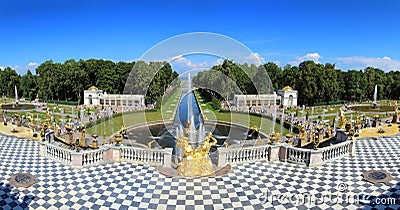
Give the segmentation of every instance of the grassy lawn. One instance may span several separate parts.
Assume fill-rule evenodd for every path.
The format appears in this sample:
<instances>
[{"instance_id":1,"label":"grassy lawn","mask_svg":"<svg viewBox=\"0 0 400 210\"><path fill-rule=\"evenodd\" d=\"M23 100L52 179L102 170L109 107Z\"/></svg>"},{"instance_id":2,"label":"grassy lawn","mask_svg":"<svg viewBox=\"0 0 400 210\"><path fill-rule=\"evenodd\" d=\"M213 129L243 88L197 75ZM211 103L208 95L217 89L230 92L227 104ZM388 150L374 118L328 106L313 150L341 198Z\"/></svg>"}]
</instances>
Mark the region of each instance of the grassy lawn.
<instances>
[{"instance_id":1,"label":"grassy lawn","mask_svg":"<svg viewBox=\"0 0 400 210\"><path fill-rule=\"evenodd\" d=\"M168 120L168 119L172 118L173 115L175 110L179 103L179 98L181 93L181 89L179 86L171 96L164 101L161 107L162 113L163 118Z\"/></svg>"},{"instance_id":2,"label":"grassy lawn","mask_svg":"<svg viewBox=\"0 0 400 210\"><path fill-rule=\"evenodd\" d=\"M125 114L121 116L115 117L111 120L107 120L102 123L96 125L87 129L86 132L89 133L97 133L102 135L105 130L108 137L109 136L118 131L124 123L125 128L126 127L146 122L149 122L162 120L161 113L161 111L157 110L158 111L137 112L133 112Z\"/></svg>"},{"instance_id":3,"label":"grassy lawn","mask_svg":"<svg viewBox=\"0 0 400 210\"><path fill-rule=\"evenodd\" d=\"M29 112L10 112L8 111L5 115L9 117L14 117L15 114L19 114L21 118L23 116L27 117L25 118L30 117L30 116L32 113L35 120L38 118L40 119L40 122L45 122L46 113L42 112L33 111ZM58 121L62 119L67 120L72 118L68 115L61 116L61 114L53 114L52 116L55 118L56 122L60 122L61 121Z\"/></svg>"},{"instance_id":4,"label":"grassy lawn","mask_svg":"<svg viewBox=\"0 0 400 210\"><path fill-rule=\"evenodd\" d=\"M245 113L229 112L221 112L218 110L214 110L210 102L204 102L202 98L198 92L195 92L196 96L199 101L202 110L205 116L209 120L215 120L219 121L230 122L243 125L247 127L251 127L255 125L259 128L261 128L260 130L266 134L268 134L272 131L273 123L272 121L264 117L256 116ZM275 123L275 132L280 132L281 127L279 123ZM284 128L282 133L285 135L289 133L289 130Z\"/></svg>"},{"instance_id":5,"label":"grassy lawn","mask_svg":"<svg viewBox=\"0 0 400 210\"><path fill-rule=\"evenodd\" d=\"M330 114L337 113L342 106L340 105L334 105L334 106L327 107L329 106L324 106L314 107L313 117L314 116L322 116L324 108L326 110L325 114ZM297 110L298 116L300 116L302 115L302 109L288 109L292 112L296 112ZM309 116L311 116L312 110L312 108L311 107L307 107L306 106L304 116L308 111Z\"/></svg>"},{"instance_id":6,"label":"grassy lawn","mask_svg":"<svg viewBox=\"0 0 400 210\"><path fill-rule=\"evenodd\" d=\"M61 109L64 109L64 114L72 114L72 110L73 106L63 105L61 105L47 104L47 108L43 108L43 110L47 110L48 107L50 110L51 111L61 114ZM85 116L89 110L90 114L91 113L97 114L99 111L95 108L85 108L84 110ZM74 114L76 115L80 115L80 108L78 108L74 107Z\"/></svg>"}]
</instances>

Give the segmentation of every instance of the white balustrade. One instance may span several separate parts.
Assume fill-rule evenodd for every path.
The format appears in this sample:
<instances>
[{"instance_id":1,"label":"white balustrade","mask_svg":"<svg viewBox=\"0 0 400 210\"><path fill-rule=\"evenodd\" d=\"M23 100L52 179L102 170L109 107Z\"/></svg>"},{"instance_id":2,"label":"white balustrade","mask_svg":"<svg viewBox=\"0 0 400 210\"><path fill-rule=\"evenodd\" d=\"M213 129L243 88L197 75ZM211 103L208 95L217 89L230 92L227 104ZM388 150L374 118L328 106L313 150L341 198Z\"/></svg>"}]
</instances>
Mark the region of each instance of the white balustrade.
<instances>
[{"instance_id":1,"label":"white balustrade","mask_svg":"<svg viewBox=\"0 0 400 210\"><path fill-rule=\"evenodd\" d=\"M322 150L322 160L325 162L336 159L343 156L350 154L351 154L352 150L351 152L353 141L349 141L351 140L337 144L327 147L319 149Z\"/></svg>"},{"instance_id":2,"label":"white balustrade","mask_svg":"<svg viewBox=\"0 0 400 210\"><path fill-rule=\"evenodd\" d=\"M225 153L226 155L226 161L229 163L248 162L248 161L261 160L265 159L268 160L269 154L269 149L270 145L264 145L262 146L256 146L237 148L230 148L226 149Z\"/></svg>"},{"instance_id":3,"label":"white balustrade","mask_svg":"<svg viewBox=\"0 0 400 210\"><path fill-rule=\"evenodd\" d=\"M299 164L303 164L308 165L310 161L310 156L311 150L309 149L298 148L290 146L286 146L286 161Z\"/></svg>"},{"instance_id":4,"label":"white balustrade","mask_svg":"<svg viewBox=\"0 0 400 210\"><path fill-rule=\"evenodd\" d=\"M71 154L73 151L54 145L46 143L44 143L44 155L53 159L67 164L71 164Z\"/></svg>"},{"instance_id":5,"label":"white balustrade","mask_svg":"<svg viewBox=\"0 0 400 210\"><path fill-rule=\"evenodd\" d=\"M82 154L82 166L90 166L99 164L103 162L103 150L105 150L101 148L99 149L88 151L83 151Z\"/></svg>"},{"instance_id":6,"label":"white balustrade","mask_svg":"<svg viewBox=\"0 0 400 210\"><path fill-rule=\"evenodd\" d=\"M136 162L146 163L153 166L162 166L164 162L164 155L166 151L162 149L149 149L134 147L129 147L125 146L120 149L121 155L121 160Z\"/></svg>"}]
</instances>

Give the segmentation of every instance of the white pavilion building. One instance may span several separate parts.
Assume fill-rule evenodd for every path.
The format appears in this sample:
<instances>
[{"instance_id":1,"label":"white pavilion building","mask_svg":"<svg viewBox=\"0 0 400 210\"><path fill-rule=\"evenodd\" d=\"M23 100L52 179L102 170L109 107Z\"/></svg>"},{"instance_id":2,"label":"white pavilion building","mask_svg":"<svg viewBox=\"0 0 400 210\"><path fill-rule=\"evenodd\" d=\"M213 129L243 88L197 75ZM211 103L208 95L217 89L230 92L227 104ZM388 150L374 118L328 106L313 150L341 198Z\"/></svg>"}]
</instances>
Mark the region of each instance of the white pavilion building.
<instances>
[{"instance_id":1,"label":"white pavilion building","mask_svg":"<svg viewBox=\"0 0 400 210\"><path fill-rule=\"evenodd\" d=\"M297 90L293 90L291 87L287 86L282 89L283 90L278 90L277 93L275 92L272 94L247 95L234 95L233 103L237 110L245 111L246 110L262 110L276 105L285 107L293 107L297 106Z\"/></svg>"},{"instance_id":2,"label":"white pavilion building","mask_svg":"<svg viewBox=\"0 0 400 210\"><path fill-rule=\"evenodd\" d=\"M103 94L103 91L94 86L93 86L86 90L84 92L84 105L89 106L107 105L112 106L122 106L133 107L136 109L144 109L145 107L145 99L144 95L119 94L107 94L105 91Z\"/></svg>"}]
</instances>

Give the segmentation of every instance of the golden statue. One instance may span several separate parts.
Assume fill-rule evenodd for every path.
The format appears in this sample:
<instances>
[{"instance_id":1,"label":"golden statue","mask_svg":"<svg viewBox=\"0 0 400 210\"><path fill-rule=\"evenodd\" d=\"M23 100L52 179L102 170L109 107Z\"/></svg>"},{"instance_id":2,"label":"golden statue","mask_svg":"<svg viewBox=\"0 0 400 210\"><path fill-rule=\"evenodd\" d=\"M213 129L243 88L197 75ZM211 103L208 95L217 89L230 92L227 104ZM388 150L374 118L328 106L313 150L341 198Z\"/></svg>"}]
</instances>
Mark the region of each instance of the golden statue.
<instances>
[{"instance_id":1,"label":"golden statue","mask_svg":"<svg viewBox=\"0 0 400 210\"><path fill-rule=\"evenodd\" d=\"M258 132L259 132L259 130L255 124L254 127L253 125L250 129L255 131Z\"/></svg>"},{"instance_id":2,"label":"golden statue","mask_svg":"<svg viewBox=\"0 0 400 210\"><path fill-rule=\"evenodd\" d=\"M119 135L120 133L122 136L126 135L126 129L123 123L119 131Z\"/></svg>"},{"instance_id":3,"label":"golden statue","mask_svg":"<svg viewBox=\"0 0 400 210\"><path fill-rule=\"evenodd\" d=\"M332 137L332 135L331 126L329 125L327 125L327 128L328 138Z\"/></svg>"},{"instance_id":4,"label":"golden statue","mask_svg":"<svg viewBox=\"0 0 400 210\"><path fill-rule=\"evenodd\" d=\"M337 126L341 129L344 129L347 121L345 115L344 116L344 112L341 108L340 111L340 119L339 126Z\"/></svg>"},{"instance_id":5,"label":"golden statue","mask_svg":"<svg viewBox=\"0 0 400 210\"><path fill-rule=\"evenodd\" d=\"M302 124L300 129L300 133L299 137L300 141L305 141L306 139L306 135L305 126L306 125Z\"/></svg>"},{"instance_id":6,"label":"golden statue","mask_svg":"<svg viewBox=\"0 0 400 210\"><path fill-rule=\"evenodd\" d=\"M279 143L280 141L280 133L276 133L275 136L275 142Z\"/></svg>"},{"instance_id":7,"label":"golden statue","mask_svg":"<svg viewBox=\"0 0 400 210\"><path fill-rule=\"evenodd\" d=\"M34 130L34 126L35 128L34 122L34 118L32 113L30 116L30 127L32 130L33 132Z\"/></svg>"},{"instance_id":8,"label":"golden statue","mask_svg":"<svg viewBox=\"0 0 400 210\"><path fill-rule=\"evenodd\" d=\"M187 137L182 134L178 140L177 139L176 145L183 151L184 155L181 162L178 165L178 174L181 176L207 176L213 174L212 164L211 160L209 156L209 152L212 146L214 146L218 141L213 137L211 131L204 140L203 144L194 149L188 137ZM187 128L186 133L190 132L189 131L189 127L190 123L191 122L187 123Z\"/></svg>"},{"instance_id":9,"label":"golden statue","mask_svg":"<svg viewBox=\"0 0 400 210\"><path fill-rule=\"evenodd\" d=\"M314 135L313 141L314 149L317 149L320 143L319 138L318 132L316 135L314 132L313 136Z\"/></svg>"},{"instance_id":10,"label":"golden statue","mask_svg":"<svg viewBox=\"0 0 400 210\"><path fill-rule=\"evenodd\" d=\"M85 143L86 138L85 137L85 129L82 125L81 131L81 135L80 144L81 147L85 147L86 146Z\"/></svg>"},{"instance_id":11,"label":"golden statue","mask_svg":"<svg viewBox=\"0 0 400 210\"><path fill-rule=\"evenodd\" d=\"M392 123L397 123L398 119L397 121L398 117L398 111L399 113L398 109L398 105L397 100L395 101L393 107L394 105L394 112L395 112L393 116Z\"/></svg>"},{"instance_id":12,"label":"golden statue","mask_svg":"<svg viewBox=\"0 0 400 210\"><path fill-rule=\"evenodd\" d=\"M58 126L59 125L55 124L55 136L58 136L59 130Z\"/></svg>"}]
</instances>

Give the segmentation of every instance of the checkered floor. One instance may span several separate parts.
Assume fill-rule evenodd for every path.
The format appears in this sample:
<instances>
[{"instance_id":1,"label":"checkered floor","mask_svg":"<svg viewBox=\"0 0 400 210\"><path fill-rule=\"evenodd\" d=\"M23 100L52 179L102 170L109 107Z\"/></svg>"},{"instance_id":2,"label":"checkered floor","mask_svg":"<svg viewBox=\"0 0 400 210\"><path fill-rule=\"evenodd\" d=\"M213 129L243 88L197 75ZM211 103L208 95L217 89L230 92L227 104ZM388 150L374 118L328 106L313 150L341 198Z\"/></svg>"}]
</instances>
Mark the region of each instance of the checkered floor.
<instances>
[{"instance_id":1,"label":"checkered floor","mask_svg":"<svg viewBox=\"0 0 400 210\"><path fill-rule=\"evenodd\" d=\"M39 144L35 141L4 136L0 136L0 209L100 209L234 209L263 209L272 207L278 209L355 209L359 208L374 209L399 209L400 180L398 163L400 158L400 137L386 138L375 140L358 140L356 146L357 155L353 157L346 157L320 167L310 168L282 162L269 163L260 161L251 163L233 165L233 170L223 177L196 179L177 179L167 178L159 174L155 168L142 165L127 163L111 163L96 167L81 169L73 169L48 159L39 157ZM362 180L362 173L372 169L386 170L392 174L394 178L388 185L382 184L373 185ZM9 179L11 175L18 172L27 172L37 176L37 183L27 189L17 189L9 185ZM352 198L346 202L345 196L354 198L354 195L364 199L358 202ZM393 202L395 198L395 204L383 205L377 204Z\"/></svg>"}]
</instances>

